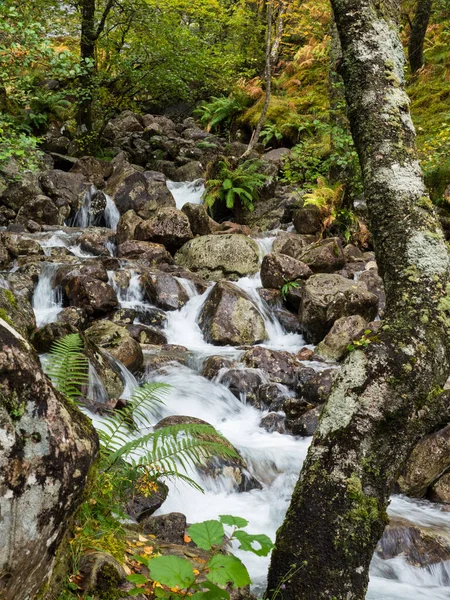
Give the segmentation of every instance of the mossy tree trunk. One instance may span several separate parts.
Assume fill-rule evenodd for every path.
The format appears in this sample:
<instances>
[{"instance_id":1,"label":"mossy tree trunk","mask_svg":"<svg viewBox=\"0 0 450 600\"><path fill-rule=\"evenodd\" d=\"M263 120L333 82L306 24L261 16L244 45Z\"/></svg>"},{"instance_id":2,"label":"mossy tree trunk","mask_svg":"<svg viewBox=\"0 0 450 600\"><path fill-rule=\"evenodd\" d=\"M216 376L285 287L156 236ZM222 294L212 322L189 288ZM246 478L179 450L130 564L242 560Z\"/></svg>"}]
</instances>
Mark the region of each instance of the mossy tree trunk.
<instances>
[{"instance_id":1,"label":"mossy tree trunk","mask_svg":"<svg viewBox=\"0 0 450 600\"><path fill-rule=\"evenodd\" d=\"M411 70L414 75L424 64L424 41L432 10L433 0L418 0L415 15L411 27L411 31L408 46L408 57Z\"/></svg>"},{"instance_id":2,"label":"mossy tree trunk","mask_svg":"<svg viewBox=\"0 0 450 600\"><path fill-rule=\"evenodd\" d=\"M397 25L400 1L332 0L343 53L342 71L353 138L359 155L379 268L386 288L387 304L382 328L367 348L352 352L343 367L325 407L284 522L278 533L269 573L268 598L280 587L283 600L364 600L368 581L368 571L373 552L387 521L386 511L391 490L403 463L420 437L437 426L448 413L446 397L440 393L450 370L450 307L449 258L442 232L423 182L415 145L415 134L409 112L409 101L403 86L404 56Z\"/></svg>"}]
</instances>

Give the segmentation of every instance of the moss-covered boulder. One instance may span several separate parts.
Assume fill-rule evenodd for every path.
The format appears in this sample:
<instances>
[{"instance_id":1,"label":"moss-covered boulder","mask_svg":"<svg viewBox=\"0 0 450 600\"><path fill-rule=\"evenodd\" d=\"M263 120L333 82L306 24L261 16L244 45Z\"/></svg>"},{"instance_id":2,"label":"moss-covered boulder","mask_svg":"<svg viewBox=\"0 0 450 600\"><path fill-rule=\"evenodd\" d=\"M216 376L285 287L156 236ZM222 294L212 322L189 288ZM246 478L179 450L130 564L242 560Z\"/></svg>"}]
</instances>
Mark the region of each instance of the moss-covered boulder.
<instances>
[{"instance_id":1,"label":"moss-covered boulder","mask_svg":"<svg viewBox=\"0 0 450 600\"><path fill-rule=\"evenodd\" d=\"M28 338L32 334L36 327L36 322L34 312L30 303L23 297L16 296L11 290L0 287L0 317L7 323L16 329L23 337Z\"/></svg>"},{"instance_id":2,"label":"moss-covered boulder","mask_svg":"<svg viewBox=\"0 0 450 600\"><path fill-rule=\"evenodd\" d=\"M312 275L312 271L306 264L286 255L274 253L270 253L263 258L261 266L261 277L262 283L265 288L281 289L286 283L295 281L298 279L306 279Z\"/></svg>"},{"instance_id":3,"label":"moss-covered boulder","mask_svg":"<svg viewBox=\"0 0 450 600\"><path fill-rule=\"evenodd\" d=\"M223 235L209 235L196 238L188 242L176 253L175 258L176 263L192 271L197 272L206 279L213 281L217 281L224 278L235 280L241 277L253 274L258 272L260 251L256 242L247 236L239 234L225 234Z\"/></svg>"},{"instance_id":4,"label":"moss-covered boulder","mask_svg":"<svg viewBox=\"0 0 450 600\"><path fill-rule=\"evenodd\" d=\"M159 209L155 215L137 225L134 235L137 240L163 244L169 251L174 252L180 248L188 241L194 237L187 216L180 210L168 207Z\"/></svg>"},{"instance_id":5,"label":"moss-covered boulder","mask_svg":"<svg viewBox=\"0 0 450 600\"><path fill-rule=\"evenodd\" d=\"M127 329L116 324L108 320L96 321L90 328L85 331L86 338L99 347L105 349L115 358L125 365L130 371L135 372L141 368L143 363L143 357L142 350L139 343L133 339Z\"/></svg>"},{"instance_id":6,"label":"moss-covered boulder","mask_svg":"<svg viewBox=\"0 0 450 600\"><path fill-rule=\"evenodd\" d=\"M339 238L329 238L315 243L305 249L303 253L300 255L299 260L307 265L316 273L330 273L342 269L345 265L345 258L343 252L342 244Z\"/></svg>"},{"instance_id":7,"label":"moss-covered boulder","mask_svg":"<svg viewBox=\"0 0 450 600\"><path fill-rule=\"evenodd\" d=\"M241 289L229 282L219 282L214 287L201 311L198 322L207 342L217 345L231 345L235 346L260 343L267 338L263 317L248 295Z\"/></svg>"},{"instance_id":8,"label":"moss-covered boulder","mask_svg":"<svg viewBox=\"0 0 450 600\"><path fill-rule=\"evenodd\" d=\"M315 350L315 356L328 360L337 361L341 360L348 354L348 346L355 340L359 339L363 334L367 326L367 322L361 315L354 315L346 317L342 317L335 322L330 331L322 341L318 345Z\"/></svg>"}]
</instances>

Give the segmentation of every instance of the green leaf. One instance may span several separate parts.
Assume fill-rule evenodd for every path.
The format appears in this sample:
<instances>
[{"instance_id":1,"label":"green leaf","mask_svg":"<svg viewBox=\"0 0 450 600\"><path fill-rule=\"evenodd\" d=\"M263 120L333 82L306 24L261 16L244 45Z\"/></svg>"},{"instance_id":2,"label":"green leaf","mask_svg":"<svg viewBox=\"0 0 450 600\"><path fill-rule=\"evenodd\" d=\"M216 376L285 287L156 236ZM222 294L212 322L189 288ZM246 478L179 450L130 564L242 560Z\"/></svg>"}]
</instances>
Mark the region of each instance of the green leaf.
<instances>
[{"instance_id":1,"label":"green leaf","mask_svg":"<svg viewBox=\"0 0 450 600\"><path fill-rule=\"evenodd\" d=\"M226 585L230 582L236 587L242 587L251 583L250 577L246 568L240 560L236 556L223 555L219 554L212 557L212 558L208 563L209 573L206 575L207 579L219 585Z\"/></svg>"},{"instance_id":2,"label":"green leaf","mask_svg":"<svg viewBox=\"0 0 450 600\"><path fill-rule=\"evenodd\" d=\"M210 520L199 523L190 526L188 530L188 534L199 548L206 550L210 550L213 545L221 545L225 534L223 526L218 520Z\"/></svg>"},{"instance_id":3,"label":"green leaf","mask_svg":"<svg viewBox=\"0 0 450 600\"><path fill-rule=\"evenodd\" d=\"M148 578L141 574L134 573L126 577L127 581L130 581L131 583L138 584L143 584L147 583L148 579Z\"/></svg>"},{"instance_id":4,"label":"green leaf","mask_svg":"<svg viewBox=\"0 0 450 600\"><path fill-rule=\"evenodd\" d=\"M233 187L233 183L231 179L228 178L224 180L222 186L223 184L223 188L227 190L232 188Z\"/></svg>"},{"instance_id":5,"label":"green leaf","mask_svg":"<svg viewBox=\"0 0 450 600\"><path fill-rule=\"evenodd\" d=\"M127 592L129 596L134 596L141 595L143 590L140 588L134 588Z\"/></svg>"},{"instance_id":6,"label":"green leaf","mask_svg":"<svg viewBox=\"0 0 450 600\"><path fill-rule=\"evenodd\" d=\"M236 531L234 536L240 543L240 548L243 550L252 552L259 556L267 556L273 547L273 544L270 538L264 534L259 534L253 535L248 533L244 531ZM260 545L260 549L256 549L252 546L255 542Z\"/></svg>"},{"instance_id":7,"label":"green leaf","mask_svg":"<svg viewBox=\"0 0 450 600\"><path fill-rule=\"evenodd\" d=\"M248 521L247 520L243 518L230 515L219 515L219 518L220 522L226 525L233 526L240 528L246 527L248 525Z\"/></svg>"},{"instance_id":8,"label":"green leaf","mask_svg":"<svg viewBox=\"0 0 450 600\"><path fill-rule=\"evenodd\" d=\"M230 596L228 592L216 585L210 581L206 581L201 584L201 588L205 588L209 591L203 591L195 593L191 598L197 600L229 600Z\"/></svg>"},{"instance_id":9,"label":"green leaf","mask_svg":"<svg viewBox=\"0 0 450 600\"><path fill-rule=\"evenodd\" d=\"M176 556L161 556L150 559L147 563L153 580L169 587L189 588L192 583L194 582L195 578L191 564L186 560Z\"/></svg>"}]
</instances>

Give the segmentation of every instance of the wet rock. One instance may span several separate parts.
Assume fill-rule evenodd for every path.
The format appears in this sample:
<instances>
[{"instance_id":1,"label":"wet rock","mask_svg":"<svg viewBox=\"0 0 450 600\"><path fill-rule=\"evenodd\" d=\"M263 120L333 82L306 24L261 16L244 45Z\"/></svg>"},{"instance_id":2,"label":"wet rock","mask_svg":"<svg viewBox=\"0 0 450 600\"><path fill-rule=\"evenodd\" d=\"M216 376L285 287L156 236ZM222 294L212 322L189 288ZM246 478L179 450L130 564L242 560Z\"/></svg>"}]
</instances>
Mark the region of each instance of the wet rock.
<instances>
[{"instance_id":1,"label":"wet rock","mask_svg":"<svg viewBox=\"0 0 450 600\"><path fill-rule=\"evenodd\" d=\"M327 369L315 372L312 376L305 378L303 382L299 385L299 390L302 395L310 404L315 405L323 404L327 401L331 391L331 388L338 373L338 369Z\"/></svg>"},{"instance_id":2,"label":"wet rock","mask_svg":"<svg viewBox=\"0 0 450 600\"><path fill-rule=\"evenodd\" d=\"M298 260L305 250L305 249L316 241L316 237L309 235L300 235L293 233L280 233L274 242L272 251L276 253L286 255Z\"/></svg>"},{"instance_id":3,"label":"wet rock","mask_svg":"<svg viewBox=\"0 0 450 600\"><path fill-rule=\"evenodd\" d=\"M146 325L140 324L134 325L128 325L127 328L128 331L133 338L141 344L160 345L167 344L167 339L160 329Z\"/></svg>"},{"instance_id":4,"label":"wet rock","mask_svg":"<svg viewBox=\"0 0 450 600\"><path fill-rule=\"evenodd\" d=\"M322 229L322 217L320 208L313 205L308 205L295 211L293 215L293 223L296 230L300 234L318 234Z\"/></svg>"},{"instance_id":5,"label":"wet rock","mask_svg":"<svg viewBox=\"0 0 450 600\"><path fill-rule=\"evenodd\" d=\"M262 418L260 422L260 426L264 429L269 432L277 432L281 434L285 433L285 417L280 414L275 412L271 412Z\"/></svg>"},{"instance_id":6,"label":"wet rock","mask_svg":"<svg viewBox=\"0 0 450 600\"><path fill-rule=\"evenodd\" d=\"M65 324L69 324L73 326L76 330L84 329L87 325L88 318L85 310L81 308L73 307L66 307L59 313L56 318L58 323Z\"/></svg>"},{"instance_id":7,"label":"wet rock","mask_svg":"<svg viewBox=\"0 0 450 600\"><path fill-rule=\"evenodd\" d=\"M105 186L105 180L112 175L112 167L110 163L96 158L92 156L86 156L79 158L70 170L71 173L81 173L87 180L91 182L99 189L103 189Z\"/></svg>"},{"instance_id":8,"label":"wet rock","mask_svg":"<svg viewBox=\"0 0 450 600\"><path fill-rule=\"evenodd\" d=\"M207 358L204 362L202 366L201 375L206 378L210 380L214 380L222 369L230 369L233 365L233 361L223 356L219 355L212 355Z\"/></svg>"},{"instance_id":9,"label":"wet rock","mask_svg":"<svg viewBox=\"0 0 450 600\"><path fill-rule=\"evenodd\" d=\"M255 241L243 235L236 234L210 235L198 237L186 243L177 253L175 257L176 263L192 271L197 272L207 280L217 281L223 278L236 279L248 275L256 273L259 267L259 247Z\"/></svg>"},{"instance_id":10,"label":"wet rock","mask_svg":"<svg viewBox=\"0 0 450 600\"><path fill-rule=\"evenodd\" d=\"M273 309L277 308L281 308L283 299L280 291L278 290L272 289L258 288L258 293L260 297L269 307Z\"/></svg>"},{"instance_id":11,"label":"wet rock","mask_svg":"<svg viewBox=\"0 0 450 600\"><path fill-rule=\"evenodd\" d=\"M314 273L329 273L341 269L345 266L345 260L343 252L342 244L339 238L329 238L315 243L305 249L299 258L300 261L308 265Z\"/></svg>"},{"instance_id":12,"label":"wet rock","mask_svg":"<svg viewBox=\"0 0 450 600\"><path fill-rule=\"evenodd\" d=\"M222 372L219 376L217 382L228 388L233 395L245 404L249 404L257 408L261 408L259 392L260 387L266 382L261 372L255 369L246 369L230 368Z\"/></svg>"},{"instance_id":13,"label":"wet rock","mask_svg":"<svg viewBox=\"0 0 450 600\"><path fill-rule=\"evenodd\" d=\"M188 362L190 354L187 348L180 346L167 344L169 345L147 347L144 356L144 366L146 375L150 375L156 371L165 372L163 368L174 363L177 364L186 365Z\"/></svg>"},{"instance_id":14,"label":"wet rock","mask_svg":"<svg viewBox=\"0 0 450 600\"><path fill-rule=\"evenodd\" d=\"M189 299L189 298L184 288L178 280L170 274L162 272L145 272L141 278L141 284L144 290L147 300L153 304L164 310L179 310Z\"/></svg>"},{"instance_id":15,"label":"wet rock","mask_svg":"<svg viewBox=\"0 0 450 600\"><path fill-rule=\"evenodd\" d=\"M205 169L203 165L198 161L189 161L184 165L180 166L176 171L175 177L175 181L194 181L198 179L202 179L205 175Z\"/></svg>"},{"instance_id":16,"label":"wet rock","mask_svg":"<svg viewBox=\"0 0 450 600\"><path fill-rule=\"evenodd\" d=\"M400 492L413 497L422 497L426 494L427 488L433 484L450 466L450 424L446 427L423 438L414 448L406 463L398 480L398 485Z\"/></svg>"},{"instance_id":17,"label":"wet rock","mask_svg":"<svg viewBox=\"0 0 450 600\"><path fill-rule=\"evenodd\" d=\"M21 297L25 298L28 302L32 302L36 280L32 277L24 273L18 272L11 272L3 276L6 281L7 281L9 288L18 299Z\"/></svg>"},{"instance_id":18,"label":"wet rock","mask_svg":"<svg viewBox=\"0 0 450 600\"><path fill-rule=\"evenodd\" d=\"M0 286L0 318L17 331L26 339L30 338L36 327L36 322L34 312L30 303L23 297L17 296L9 290Z\"/></svg>"},{"instance_id":19,"label":"wet rock","mask_svg":"<svg viewBox=\"0 0 450 600\"><path fill-rule=\"evenodd\" d=\"M56 225L62 225L65 219L68 215L70 211L64 212L57 208L51 199L41 194L27 201L21 206L17 214L17 222L27 224L30 219L39 224Z\"/></svg>"},{"instance_id":20,"label":"wet rock","mask_svg":"<svg viewBox=\"0 0 450 600\"><path fill-rule=\"evenodd\" d=\"M289 333L293 333L297 334L302 332L302 329L300 321L297 315L294 314L287 310L281 309L274 309L272 315L279 321L283 328L285 332Z\"/></svg>"},{"instance_id":21,"label":"wet rock","mask_svg":"<svg viewBox=\"0 0 450 600\"><path fill-rule=\"evenodd\" d=\"M82 173L69 173L56 169L44 172L40 177L40 183L45 193L54 203L59 208L64 207L68 207L74 212L80 207L84 196L89 190L91 186L91 182L87 181Z\"/></svg>"},{"instance_id":22,"label":"wet rock","mask_svg":"<svg viewBox=\"0 0 450 600\"><path fill-rule=\"evenodd\" d=\"M200 313L198 322L206 341L216 345L240 345L261 343L267 336L263 318L249 296L238 287L228 282L219 282L214 287L207 299Z\"/></svg>"},{"instance_id":23,"label":"wet rock","mask_svg":"<svg viewBox=\"0 0 450 600\"><path fill-rule=\"evenodd\" d=\"M165 247L161 244L150 242L131 240L119 245L117 250L119 258L126 258L130 260L137 260L140 265L147 266L152 266L164 264L173 264L173 259Z\"/></svg>"},{"instance_id":24,"label":"wet rock","mask_svg":"<svg viewBox=\"0 0 450 600\"><path fill-rule=\"evenodd\" d=\"M379 303L379 311L381 315L384 311L386 300L386 296L384 288L383 280L375 269L370 269L362 272L358 279L358 283L366 286L367 290L378 297Z\"/></svg>"},{"instance_id":25,"label":"wet rock","mask_svg":"<svg viewBox=\"0 0 450 600\"><path fill-rule=\"evenodd\" d=\"M127 575L122 565L111 555L105 552L95 551L84 554L82 554L79 561L79 571L80 577L79 586L84 592L91 593L104 597L108 594L115 593L116 595L118 586L125 582Z\"/></svg>"},{"instance_id":26,"label":"wet rock","mask_svg":"<svg viewBox=\"0 0 450 600\"><path fill-rule=\"evenodd\" d=\"M376 549L376 555L381 559L386 560L401 556L411 565L418 567L427 567L441 563L450 559L450 538L447 531L443 528L427 527L423 525L419 526L399 517L391 518Z\"/></svg>"},{"instance_id":27,"label":"wet rock","mask_svg":"<svg viewBox=\"0 0 450 600\"><path fill-rule=\"evenodd\" d=\"M22 256L28 257L33 256L44 255L43 250L39 243L35 240L20 236L14 233L5 232L1 234L2 244L12 258L18 258Z\"/></svg>"},{"instance_id":28,"label":"wet rock","mask_svg":"<svg viewBox=\"0 0 450 600\"><path fill-rule=\"evenodd\" d=\"M77 238L77 244L79 244L81 250L95 256L109 256L110 252L105 244L112 244L115 240L115 236L109 231L90 230Z\"/></svg>"},{"instance_id":29,"label":"wet rock","mask_svg":"<svg viewBox=\"0 0 450 600\"><path fill-rule=\"evenodd\" d=\"M163 328L167 320L167 317L164 311L153 307L145 306L140 306L135 309L136 311L136 317L137 321L143 324L158 327Z\"/></svg>"},{"instance_id":30,"label":"wet rock","mask_svg":"<svg viewBox=\"0 0 450 600\"><path fill-rule=\"evenodd\" d=\"M137 310L130 308L121 308L113 312L108 315L108 319L113 322L124 326L133 324L135 319L137 315Z\"/></svg>"},{"instance_id":31,"label":"wet rock","mask_svg":"<svg viewBox=\"0 0 450 600\"><path fill-rule=\"evenodd\" d=\"M181 513L170 513L163 515L146 517L140 521L144 533L153 535L160 540L171 543L182 544L184 543L184 537L187 525L185 516Z\"/></svg>"},{"instance_id":32,"label":"wet rock","mask_svg":"<svg viewBox=\"0 0 450 600\"><path fill-rule=\"evenodd\" d=\"M301 287L301 304L299 310L299 317L302 324L304 334L308 342L317 343L321 341L330 330L336 320L345 316L360 315L367 321L373 320L378 312L378 298L363 286L335 274L320 274L310 277Z\"/></svg>"},{"instance_id":33,"label":"wet rock","mask_svg":"<svg viewBox=\"0 0 450 600\"><path fill-rule=\"evenodd\" d=\"M278 351L272 350L258 346L249 350L243 355L241 360L246 366L259 369L266 374L271 382L283 384L289 387L295 387L298 382L298 371L300 366L293 355L284 351Z\"/></svg>"},{"instance_id":34,"label":"wet rock","mask_svg":"<svg viewBox=\"0 0 450 600\"><path fill-rule=\"evenodd\" d=\"M286 283L294 281L298 279L306 279L313 274L311 269L305 264L286 255L272 253L265 256L262 261L261 268L261 280L264 287L269 288L281 289Z\"/></svg>"},{"instance_id":35,"label":"wet rock","mask_svg":"<svg viewBox=\"0 0 450 600\"><path fill-rule=\"evenodd\" d=\"M136 214L133 210L129 210L122 214L118 222L117 227L116 235L117 243L121 244L132 239L133 241L136 228L140 223L144 220Z\"/></svg>"},{"instance_id":36,"label":"wet rock","mask_svg":"<svg viewBox=\"0 0 450 600\"><path fill-rule=\"evenodd\" d=\"M40 354L49 352L55 341L64 337L70 334L77 333L77 329L72 324L68 323L54 322L46 325L35 331L31 339L32 344L38 353Z\"/></svg>"},{"instance_id":37,"label":"wet rock","mask_svg":"<svg viewBox=\"0 0 450 600\"><path fill-rule=\"evenodd\" d=\"M301 361L309 361L313 360L314 355L314 351L309 348L305 347L303 347L300 351L296 353L296 358Z\"/></svg>"},{"instance_id":38,"label":"wet rock","mask_svg":"<svg viewBox=\"0 0 450 600\"><path fill-rule=\"evenodd\" d=\"M138 371L143 366L143 357L142 350L138 342L132 338L127 329L107 320L95 322L92 326L85 331L86 337L97 346L106 350L115 358L121 362L132 372Z\"/></svg>"},{"instance_id":39,"label":"wet rock","mask_svg":"<svg viewBox=\"0 0 450 600\"><path fill-rule=\"evenodd\" d=\"M286 419L285 424L287 430L294 435L307 436L313 436L318 426L319 416L324 405L318 406L306 411L302 416L295 420L290 420Z\"/></svg>"},{"instance_id":40,"label":"wet rock","mask_svg":"<svg viewBox=\"0 0 450 600\"><path fill-rule=\"evenodd\" d=\"M182 212L186 214L193 234L202 236L212 234L221 229L221 226L209 216L205 206L201 204L185 203L182 208Z\"/></svg>"},{"instance_id":41,"label":"wet rock","mask_svg":"<svg viewBox=\"0 0 450 600\"><path fill-rule=\"evenodd\" d=\"M324 339L318 345L315 350L315 354L319 357L327 360L340 361L348 354L348 346L355 340L360 339L367 327L367 321L362 317L357 315L347 317L343 317L335 321L331 329Z\"/></svg>"},{"instance_id":42,"label":"wet rock","mask_svg":"<svg viewBox=\"0 0 450 600\"><path fill-rule=\"evenodd\" d=\"M102 281L85 276L71 277L64 287L65 296L75 307L84 308L89 315L100 316L108 313L116 308L119 304L116 293L111 286Z\"/></svg>"},{"instance_id":43,"label":"wet rock","mask_svg":"<svg viewBox=\"0 0 450 600\"><path fill-rule=\"evenodd\" d=\"M429 488L428 495L429 499L435 502L450 504L450 473L447 472L441 477Z\"/></svg>"},{"instance_id":44,"label":"wet rock","mask_svg":"<svg viewBox=\"0 0 450 600\"><path fill-rule=\"evenodd\" d=\"M187 216L181 211L175 208L162 208L151 218L137 225L135 232L135 239L140 240L163 244L170 252L174 252L180 248L187 242L193 238L193 234L191 230Z\"/></svg>"},{"instance_id":45,"label":"wet rock","mask_svg":"<svg viewBox=\"0 0 450 600\"><path fill-rule=\"evenodd\" d=\"M270 383L259 386L258 394L259 402L264 406L276 411L281 409L284 403L289 397L289 392L286 386L278 383Z\"/></svg>"},{"instance_id":46,"label":"wet rock","mask_svg":"<svg viewBox=\"0 0 450 600\"><path fill-rule=\"evenodd\" d=\"M124 384L117 368L111 359L109 352L98 346L87 338L83 336L84 346L84 352L92 365L104 386L109 400L121 398L124 390Z\"/></svg>"},{"instance_id":47,"label":"wet rock","mask_svg":"<svg viewBox=\"0 0 450 600\"><path fill-rule=\"evenodd\" d=\"M84 260L83 262L75 264L62 265L58 270L55 279L56 285L63 286L67 285L74 277L89 277L89 278L104 282L108 282L108 276L107 271L103 264L97 260Z\"/></svg>"},{"instance_id":48,"label":"wet rock","mask_svg":"<svg viewBox=\"0 0 450 600\"><path fill-rule=\"evenodd\" d=\"M288 397L284 402L282 408L283 411L286 415L287 422L290 423L299 419L302 415L313 407L312 405L307 402L304 398Z\"/></svg>"},{"instance_id":49,"label":"wet rock","mask_svg":"<svg viewBox=\"0 0 450 600\"><path fill-rule=\"evenodd\" d=\"M126 505L126 512L133 518L140 522L144 519L150 516L160 508L168 496L168 487L163 483L158 480L155 484L156 489L151 494L147 496L135 491L131 499Z\"/></svg>"}]
</instances>

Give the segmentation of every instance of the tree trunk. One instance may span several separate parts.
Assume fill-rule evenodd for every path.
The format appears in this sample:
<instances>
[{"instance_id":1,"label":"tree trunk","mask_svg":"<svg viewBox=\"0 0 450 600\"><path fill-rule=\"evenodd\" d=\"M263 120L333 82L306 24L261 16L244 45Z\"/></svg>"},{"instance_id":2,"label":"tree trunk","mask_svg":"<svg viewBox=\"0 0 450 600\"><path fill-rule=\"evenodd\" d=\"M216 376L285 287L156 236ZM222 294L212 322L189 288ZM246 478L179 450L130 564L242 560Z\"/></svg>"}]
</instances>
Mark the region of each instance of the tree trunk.
<instances>
[{"instance_id":1,"label":"tree trunk","mask_svg":"<svg viewBox=\"0 0 450 600\"><path fill-rule=\"evenodd\" d=\"M387 521L386 511L391 490L401 467L417 440L440 423L447 401L440 391L450 371L450 304L449 257L440 226L424 185L415 147L415 134L409 112L409 101L403 86L404 56L397 25L400 0L379 3L374 0L331 0L343 51L342 71L352 132L361 165L378 265L386 288L387 305L382 327L367 348L352 352L343 367L325 407L284 522L278 533L269 573L267 597L282 589L283 600L363 600L367 589L369 566L373 552Z\"/></svg>"},{"instance_id":2,"label":"tree trunk","mask_svg":"<svg viewBox=\"0 0 450 600\"><path fill-rule=\"evenodd\" d=\"M84 73L80 79L80 85L82 92L82 96L78 104L77 117L78 134L84 137L91 133L93 124L92 109L94 81L95 65L95 55L97 38L95 24L95 0L82 0L81 5L81 28L80 47L81 67Z\"/></svg>"},{"instance_id":3,"label":"tree trunk","mask_svg":"<svg viewBox=\"0 0 450 600\"><path fill-rule=\"evenodd\" d=\"M424 41L432 10L433 0L418 0L415 16L412 24L408 47L408 57L411 71L414 75L424 64L424 58L423 51Z\"/></svg>"}]
</instances>

